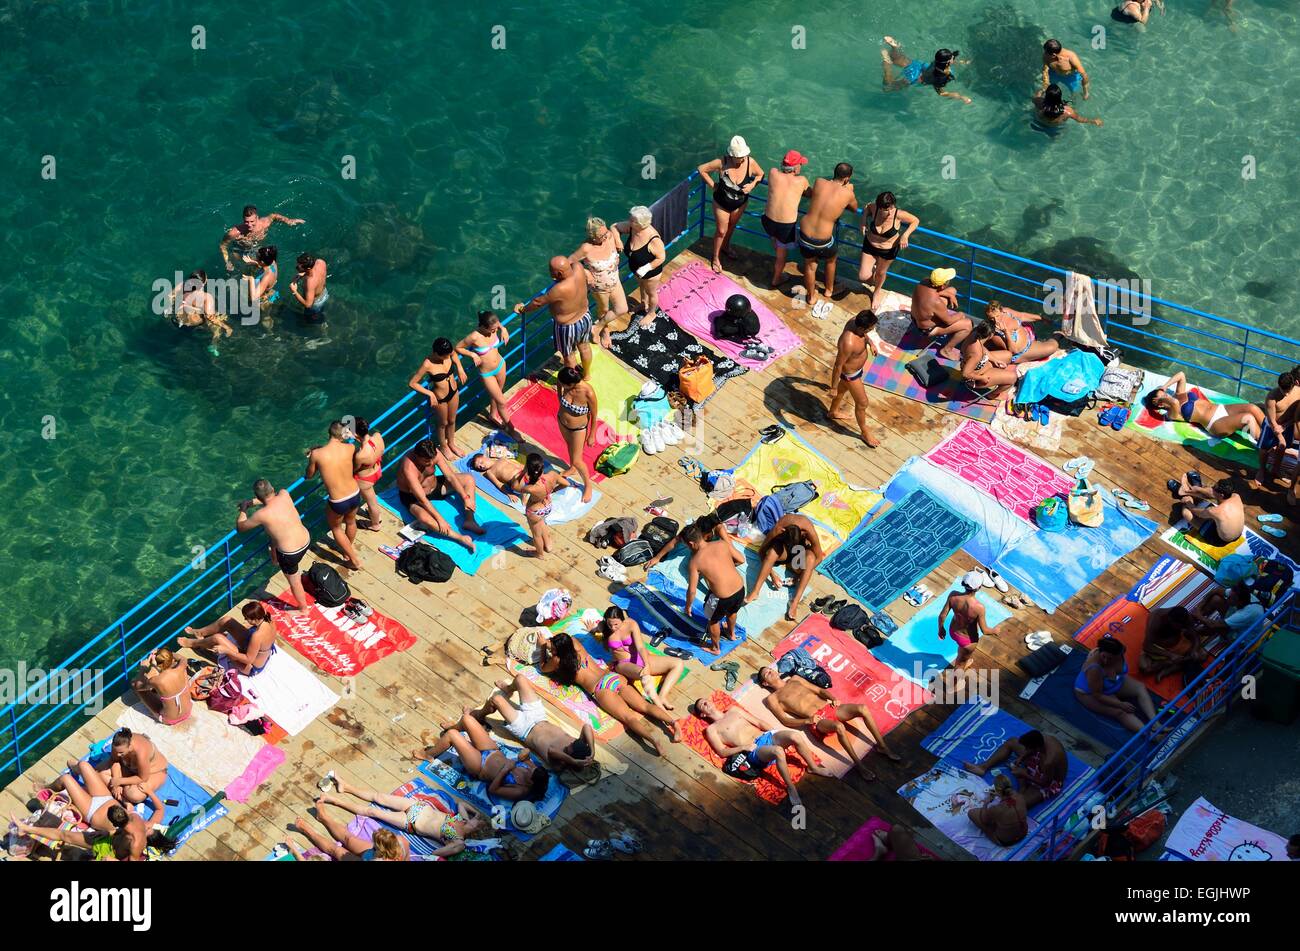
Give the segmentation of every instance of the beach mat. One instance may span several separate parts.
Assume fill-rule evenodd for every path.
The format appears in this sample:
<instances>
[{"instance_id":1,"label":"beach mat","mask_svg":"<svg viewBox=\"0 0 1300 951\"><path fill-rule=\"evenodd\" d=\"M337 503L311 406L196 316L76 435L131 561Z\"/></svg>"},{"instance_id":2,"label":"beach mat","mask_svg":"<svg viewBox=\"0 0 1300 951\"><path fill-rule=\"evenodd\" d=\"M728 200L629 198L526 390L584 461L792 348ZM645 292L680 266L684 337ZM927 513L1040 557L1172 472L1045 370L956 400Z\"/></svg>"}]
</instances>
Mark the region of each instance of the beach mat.
<instances>
[{"instance_id":1,"label":"beach mat","mask_svg":"<svg viewBox=\"0 0 1300 951\"><path fill-rule=\"evenodd\" d=\"M512 422L521 434L567 468L569 459L567 447L560 431L557 417L559 406L558 396L555 390L538 382L533 382L511 395L508 401L508 409ZM582 453L594 483L602 480L606 477L595 469L595 462L603 450L616 441L614 431L598 420L594 438Z\"/></svg>"},{"instance_id":2,"label":"beach mat","mask_svg":"<svg viewBox=\"0 0 1300 951\"><path fill-rule=\"evenodd\" d=\"M914 684L925 685L934 673L948 667L956 659L958 647L951 637L938 638L938 617L950 593L963 589L959 578L939 592L883 643L871 651L874 657ZM1010 617L1010 610L987 591L980 591L976 596L985 609L986 623L990 628L1002 623Z\"/></svg>"},{"instance_id":3,"label":"beach mat","mask_svg":"<svg viewBox=\"0 0 1300 951\"><path fill-rule=\"evenodd\" d=\"M721 770L725 759L715 753L704 735L708 723L691 714L678 721L681 734L681 742L703 758L718 770L719 775L726 776ZM759 798L773 805L781 803L787 796L786 787L774 765L768 763L758 779L753 781L733 780L751 787ZM807 771L807 766L797 752L787 749L787 765L793 782L797 784ZM720 690L715 690L710 697L719 710L725 712L737 703L734 698Z\"/></svg>"},{"instance_id":4,"label":"beach mat","mask_svg":"<svg viewBox=\"0 0 1300 951\"><path fill-rule=\"evenodd\" d=\"M1159 527L1156 523L1115 503L1109 493L1103 491L1104 513L1102 525L1090 528L1071 524L1059 532L1037 531L1025 537L997 560L993 565L1007 582L1048 613L1052 613L1121 558L1138 548Z\"/></svg>"},{"instance_id":5,"label":"beach mat","mask_svg":"<svg viewBox=\"0 0 1300 951\"><path fill-rule=\"evenodd\" d=\"M1293 586L1300 589L1300 564L1282 553L1274 543L1247 526L1241 538L1224 546L1211 545L1190 532L1185 522L1180 522L1162 533L1160 538L1211 575L1217 572L1220 562L1230 555L1240 555L1253 559L1262 558L1281 562L1291 567L1295 575Z\"/></svg>"},{"instance_id":6,"label":"beach mat","mask_svg":"<svg viewBox=\"0 0 1300 951\"><path fill-rule=\"evenodd\" d=\"M353 677L370 665L394 652L406 650L415 643L415 636L401 623L374 610L363 625L357 625L343 613L342 607L326 607L318 604L310 592L305 592L309 609L303 613L284 610L296 604L292 592L287 589L278 596L262 601L275 623L277 637L291 646L323 672L339 677Z\"/></svg>"},{"instance_id":7,"label":"beach mat","mask_svg":"<svg viewBox=\"0 0 1300 951\"><path fill-rule=\"evenodd\" d=\"M783 620L793 589L785 587L776 592L764 583L758 597L752 602L743 606L737 614L737 639L756 639L768 628ZM688 580L689 549L682 543L648 573L647 584L668 596L677 603L684 604ZM759 576L761 561L756 553L737 543L736 548L744 553L745 565L737 569L743 575L747 591L753 590ZM703 608L706 586L702 579L697 594L697 602L692 606L690 617L704 621ZM778 569L778 575L782 575L783 569ZM708 655L716 661L717 655Z\"/></svg>"},{"instance_id":8,"label":"beach mat","mask_svg":"<svg viewBox=\"0 0 1300 951\"><path fill-rule=\"evenodd\" d=\"M658 290L658 304L677 325L742 366L759 370L764 369L777 359L801 346L803 342L769 307L726 275L713 272L711 268L700 262L694 262L677 270ZM724 310L727 298L736 294L745 296L761 324L756 338L774 350L773 355L766 360L758 361L739 356L746 344L719 338L713 333L713 320Z\"/></svg>"},{"instance_id":9,"label":"beach mat","mask_svg":"<svg viewBox=\"0 0 1300 951\"><path fill-rule=\"evenodd\" d=\"M499 827L525 841L532 839L537 833L526 833L515 827L510 816L513 803L492 797L488 792L488 783L470 777L462 770L459 757L454 750L449 750L436 760L425 760L419 767L420 773L453 796L463 800L493 820L495 829L498 823L504 823ZM538 812L549 819L553 817L568 797L568 790L562 783L552 780L543 799L533 804ZM513 761L518 755L521 748L498 742L498 749Z\"/></svg>"},{"instance_id":10,"label":"beach mat","mask_svg":"<svg viewBox=\"0 0 1300 951\"><path fill-rule=\"evenodd\" d=\"M924 455L931 464L947 470L989 495L1027 523L1032 525L1034 508L1044 499L1055 496L1065 498L1076 482L1044 461L999 437L987 427L968 420Z\"/></svg>"},{"instance_id":11,"label":"beach mat","mask_svg":"<svg viewBox=\"0 0 1300 951\"><path fill-rule=\"evenodd\" d=\"M768 730L787 729L764 703L769 691L747 678L732 691L731 697ZM837 737L821 735L809 728L804 730L804 734L811 742L822 764L837 778L841 778L854 769L852 757L844 748ZM874 741L860 721L845 727L854 751L860 759L866 756L874 747ZM816 714L824 716L832 714L835 703L829 702Z\"/></svg>"},{"instance_id":12,"label":"beach mat","mask_svg":"<svg viewBox=\"0 0 1300 951\"><path fill-rule=\"evenodd\" d=\"M622 608L642 629L646 636L652 638L663 634L668 645L688 650L695 660L707 664L716 663L740 645L745 637L742 625L738 623L736 640L720 640L720 654L711 654L702 646L708 636L706 622L698 606L687 619L683 613L683 602L640 582L634 582L610 596L611 603Z\"/></svg>"},{"instance_id":13,"label":"beach mat","mask_svg":"<svg viewBox=\"0 0 1300 951\"><path fill-rule=\"evenodd\" d=\"M302 664L284 650L277 650L259 673L244 676L245 693L261 712L270 718L288 735L295 735L305 730L315 718L326 711L339 699L338 695L324 685Z\"/></svg>"},{"instance_id":14,"label":"beach mat","mask_svg":"<svg viewBox=\"0 0 1300 951\"><path fill-rule=\"evenodd\" d=\"M872 817L857 830L828 857L828 861L873 861L877 860L892 861L891 857L882 857L878 860L875 854L875 835L877 831L887 833L893 828L892 824L880 817ZM932 860L940 860L940 857L918 842L917 849L924 856Z\"/></svg>"},{"instance_id":15,"label":"beach mat","mask_svg":"<svg viewBox=\"0 0 1300 951\"><path fill-rule=\"evenodd\" d=\"M1158 440L1176 443L1211 454L1226 461L1251 467L1250 472L1258 466L1259 449L1239 432L1226 437L1214 437L1198 426L1181 420L1165 420L1150 413L1145 407L1144 402L1148 394L1169 378L1166 374L1144 370L1140 393L1124 429L1137 431ZM1189 392L1218 404L1237 404L1249 401L1240 397L1227 396L1209 388L1189 385Z\"/></svg>"},{"instance_id":16,"label":"beach mat","mask_svg":"<svg viewBox=\"0 0 1300 951\"><path fill-rule=\"evenodd\" d=\"M554 846L544 855L537 861L585 861L584 857L570 849L562 843L559 843Z\"/></svg>"},{"instance_id":17,"label":"beach mat","mask_svg":"<svg viewBox=\"0 0 1300 951\"><path fill-rule=\"evenodd\" d=\"M1287 838L1223 812L1201 796L1179 818L1166 838L1162 860L1189 861L1289 861L1286 851Z\"/></svg>"},{"instance_id":18,"label":"beach mat","mask_svg":"<svg viewBox=\"0 0 1300 951\"><path fill-rule=\"evenodd\" d=\"M815 483L818 497L798 510L798 514L808 517L821 529L830 532L836 540L843 541L881 501L881 494L872 491L851 489L845 481L840 470L792 430L786 429L782 438L770 443L758 442L738 465L731 470L738 484L745 483L752 487L758 496L770 495L776 486L809 480Z\"/></svg>"},{"instance_id":19,"label":"beach mat","mask_svg":"<svg viewBox=\"0 0 1300 951\"><path fill-rule=\"evenodd\" d=\"M117 725L149 736L163 756L206 789L225 790L253 767L254 761L263 750L272 749L265 741L228 722L226 715L212 712L205 703L196 701L188 719L177 725L165 726L142 708L127 705L116 721Z\"/></svg>"},{"instance_id":20,"label":"beach mat","mask_svg":"<svg viewBox=\"0 0 1300 951\"><path fill-rule=\"evenodd\" d=\"M586 517L602 498L601 492L593 487L592 499L586 503L581 502L582 489L579 485L570 483L562 486L552 493L551 500L552 512L544 519L547 525L556 525ZM517 496L510 495L497 488L486 475L473 469L470 463L471 455L458 460L455 464L457 471L470 475L475 481L479 493L501 506L522 514L525 510L524 502ZM562 471L562 467L548 462L547 471Z\"/></svg>"},{"instance_id":21,"label":"beach mat","mask_svg":"<svg viewBox=\"0 0 1300 951\"><path fill-rule=\"evenodd\" d=\"M817 570L832 579L854 598L872 610L884 608L945 560L975 533L976 525L972 520L954 511L925 489L918 489L858 530L837 550L819 564Z\"/></svg>"},{"instance_id":22,"label":"beach mat","mask_svg":"<svg viewBox=\"0 0 1300 951\"><path fill-rule=\"evenodd\" d=\"M465 545L450 539L424 534L422 540L449 556L457 568L469 575L475 575L484 563L502 551L530 541L530 534L480 493L476 493L476 522L487 531L482 535L472 535L476 548L472 553ZM450 500L432 500L433 508L460 533L465 534L461 520L464 511L459 498ZM378 494L379 502L404 523L416 524L411 516L400 507L397 486L394 484Z\"/></svg>"},{"instance_id":23,"label":"beach mat","mask_svg":"<svg viewBox=\"0 0 1300 951\"><path fill-rule=\"evenodd\" d=\"M667 393L680 389L678 372L684 361L704 356L712 362L715 393L730 379L748 372L748 368L725 356L703 346L695 336L670 320L657 319L648 329L639 327L637 320L633 320L625 331L611 333L610 352L632 368L659 384Z\"/></svg>"},{"instance_id":24,"label":"beach mat","mask_svg":"<svg viewBox=\"0 0 1300 951\"><path fill-rule=\"evenodd\" d=\"M1081 647L1070 651L1066 661L1049 675L1031 681L1020 696L1035 705L1064 719L1079 731L1088 735L1112 751L1120 749L1134 735L1114 719L1099 716L1083 707L1074 694L1074 683L1083 666L1089 651Z\"/></svg>"}]
</instances>

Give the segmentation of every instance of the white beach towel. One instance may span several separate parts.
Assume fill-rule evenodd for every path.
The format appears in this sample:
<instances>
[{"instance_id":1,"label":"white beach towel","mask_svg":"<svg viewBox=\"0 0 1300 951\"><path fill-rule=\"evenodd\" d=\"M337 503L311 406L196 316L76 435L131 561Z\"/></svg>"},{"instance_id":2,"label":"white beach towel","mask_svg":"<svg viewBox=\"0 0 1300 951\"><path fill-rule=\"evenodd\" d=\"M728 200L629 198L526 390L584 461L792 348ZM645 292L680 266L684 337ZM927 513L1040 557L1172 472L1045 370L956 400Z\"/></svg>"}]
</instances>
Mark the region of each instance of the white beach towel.
<instances>
[{"instance_id":1,"label":"white beach towel","mask_svg":"<svg viewBox=\"0 0 1300 951\"><path fill-rule=\"evenodd\" d=\"M303 730L318 716L337 702L339 696L323 684L302 664L281 647L277 649L260 673L244 678L246 693L261 711L292 736Z\"/></svg>"},{"instance_id":2,"label":"white beach towel","mask_svg":"<svg viewBox=\"0 0 1300 951\"><path fill-rule=\"evenodd\" d=\"M148 736L169 762L206 789L221 790L242 774L266 743L235 726L230 725L225 715L213 712L203 703L195 702L190 718L179 724L167 727L136 706L128 706L117 720L117 725Z\"/></svg>"},{"instance_id":3,"label":"white beach towel","mask_svg":"<svg viewBox=\"0 0 1300 951\"><path fill-rule=\"evenodd\" d=\"M1065 308L1062 320L1062 332L1069 340L1086 347L1099 348L1107 345L1107 338L1096 309L1092 280L1088 277L1071 271L1067 278L1065 290Z\"/></svg>"}]
</instances>

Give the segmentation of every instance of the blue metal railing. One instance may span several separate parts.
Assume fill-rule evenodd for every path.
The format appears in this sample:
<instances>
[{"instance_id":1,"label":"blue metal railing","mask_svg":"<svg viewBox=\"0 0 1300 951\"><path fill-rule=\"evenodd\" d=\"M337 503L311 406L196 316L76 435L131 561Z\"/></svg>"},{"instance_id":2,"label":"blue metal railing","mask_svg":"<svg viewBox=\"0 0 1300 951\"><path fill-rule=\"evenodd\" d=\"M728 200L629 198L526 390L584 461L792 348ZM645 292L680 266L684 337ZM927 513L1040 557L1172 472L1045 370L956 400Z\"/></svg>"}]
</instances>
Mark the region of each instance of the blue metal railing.
<instances>
[{"instance_id":1,"label":"blue metal railing","mask_svg":"<svg viewBox=\"0 0 1300 951\"><path fill-rule=\"evenodd\" d=\"M227 610L266 583L275 572L262 533L245 536L232 531L208 547L191 565L179 571L62 662L53 670L101 670L105 678L90 695L55 704L29 703L29 698L49 692L50 674L0 711L0 728L8 733L0 750L0 777L19 772L75 729L74 719L119 695L130 682L135 659L174 639L186 625ZM966 306L984 303L986 291L1009 301L1042 302L1043 280L1064 280L1064 270L926 229L917 229L926 243L912 242L890 270L889 280L913 284L921 278L902 273L901 268L916 269L922 277L939 264L955 266L964 277ZM1230 380L1238 393L1244 387L1261 388L1260 373L1275 372L1267 363L1282 366L1300 362L1300 343L1183 306L1151 298L1167 315L1151 317L1210 349L1192 347L1222 360L1221 372L1120 340L1127 350ZM430 429L427 401L411 390L370 422L386 434L388 463L399 461ZM541 367L554 353L545 308L531 316L502 318L506 327L517 327L506 352L508 378L515 380ZM691 184L685 227L665 244L669 249L690 238L704 240L712 212L708 192L696 172L682 182ZM315 533L324 523L324 487L299 478L288 487L308 528ZM487 403L479 381L473 377L462 391L460 414L474 414ZM1227 343L1241 350L1234 358L1220 352ZM765 234L742 223L740 230L767 240ZM843 247L861 249L850 232ZM1146 332L1132 339L1165 339ZM762 204L764 191L751 204ZM746 219L761 213L750 209Z\"/></svg>"}]
</instances>

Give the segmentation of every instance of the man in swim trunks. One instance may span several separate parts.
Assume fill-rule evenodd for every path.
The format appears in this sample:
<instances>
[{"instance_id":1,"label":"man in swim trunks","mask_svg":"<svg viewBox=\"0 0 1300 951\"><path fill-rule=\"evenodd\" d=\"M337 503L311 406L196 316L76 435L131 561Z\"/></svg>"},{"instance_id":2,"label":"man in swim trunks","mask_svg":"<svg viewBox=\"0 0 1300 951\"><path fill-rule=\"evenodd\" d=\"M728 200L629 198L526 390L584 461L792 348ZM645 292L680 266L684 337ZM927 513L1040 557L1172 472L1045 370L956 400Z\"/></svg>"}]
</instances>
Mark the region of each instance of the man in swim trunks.
<instances>
[{"instance_id":1,"label":"man in swim trunks","mask_svg":"<svg viewBox=\"0 0 1300 951\"><path fill-rule=\"evenodd\" d=\"M959 311L957 293L951 282L956 278L956 270L951 268L935 268L926 281L919 281L915 286L911 302L911 316L917 328L932 338L949 337L947 343L939 351L940 357L956 361L960 359L960 348L973 329L973 322L970 317Z\"/></svg>"},{"instance_id":2,"label":"man in swim trunks","mask_svg":"<svg viewBox=\"0 0 1300 951\"><path fill-rule=\"evenodd\" d=\"M875 722L870 710L865 704L837 703L830 689L816 687L800 676L792 676L783 680L772 665L760 670L759 683L769 692L763 703L782 725L792 729L808 729L819 741L835 735L842 749L847 752L864 779L870 782L876 778L859 757L849 733L853 720L860 720L874 742L874 747L893 762L901 762L901 757L889 748ZM862 731L853 726L851 733L865 741Z\"/></svg>"},{"instance_id":3,"label":"man in swim trunks","mask_svg":"<svg viewBox=\"0 0 1300 951\"><path fill-rule=\"evenodd\" d=\"M463 522L466 532L483 535L485 531L475 520L475 487L472 477L455 471L447 462L437 446L428 438L416 445L400 464L396 482L401 510L422 525L428 533L448 538L466 546L472 553L475 549L474 539L455 531L433 506L431 500L445 500L454 495L458 497L465 511Z\"/></svg>"},{"instance_id":4,"label":"man in swim trunks","mask_svg":"<svg viewBox=\"0 0 1300 951\"><path fill-rule=\"evenodd\" d=\"M795 784L790 777L786 750L793 747L815 775L834 776L817 758L811 743L801 730L770 730L737 703L724 713L708 698L701 698L692 705L691 712L709 724L703 735L716 755L727 758L743 752L751 769L762 772L769 763L774 765L786 787L791 806L798 807L802 804Z\"/></svg>"},{"instance_id":5,"label":"man in swim trunks","mask_svg":"<svg viewBox=\"0 0 1300 951\"><path fill-rule=\"evenodd\" d=\"M595 280L588 268L575 265L564 256L555 256L548 262L553 283L547 290L525 303L516 304L514 313L523 314L549 305L554 324L554 340L556 348L566 366L577 367L575 352L580 356L584 378L588 377L592 356L591 343L592 321L588 299Z\"/></svg>"},{"instance_id":6,"label":"man in swim trunks","mask_svg":"<svg viewBox=\"0 0 1300 951\"><path fill-rule=\"evenodd\" d=\"M818 178L813 184L807 212L799 219L795 232L795 239L803 260L803 273L806 296L814 317L825 318L833 307L830 298L835 291L835 276L837 260L837 228L839 220L845 212L858 213L858 204L851 180L854 168L849 163L841 162L835 166L832 179ZM819 298L816 291L816 277L819 262L824 260L826 264L825 283L826 299Z\"/></svg>"},{"instance_id":7,"label":"man in swim trunks","mask_svg":"<svg viewBox=\"0 0 1300 951\"><path fill-rule=\"evenodd\" d=\"M1075 93L1082 88L1082 96L1085 100L1089 98L1090 80L1077 54L1064 46L1054 38L1044 42L1042 61L1041 89L1046 89L1052 82Z\"/></svg>"},{"instance_id":8,"label":"man in swim trunks","mask_svg":"<svg viewBox=\"0 0 1300 951\"><path fill-rule=\"evenodd\" d=\"M304 224L304 219L292 219L275 212L262 217L255 205L248 205L243 208L243 221L228 230L220 245L220 250L228 271L234 270L234 265L229 250L231 243L239 246L242 254L250 254L267 235L273 223L279 222L292 226Z\"/></svg>"},{"instance_id":9,"label":"man in swim trunks","mask_svg":"<svg viewBox=\"0 0 1300 951\"><path fill-rule=\"evenodd\" d=\"M761 220L764 231L771 239L775 258L771 285L774 289L783 284L787 253L796 247L796 230L800 202L804 196L810 193L812 188L808 180L801 172L801 168L809 160L793 148L786 153L780 165L769 170L767 202Z\"/></svg>"},{"instance_id":10,"label":"man in swim trunks","mask_svg":"<svg viewBox=\"0 0 1300 951\"><path fill-rule=\"evenodd\" d=\"M1269 391L1263 403L1264 418L1258 442L1260 457L1259 468L1255 476L1255 482L1270 486L1279 476L1288 450L1297 440L1297 417L1300 412L1300 366L1279 375L1277 387Z\"/></svg>"},{"instance_id":11,"label":"man in swim trunks","mask_svg":"<svg viewBox=\"0 0 1300 951\"><path fill-rule=\"evenodd\" d=\"M986 776L991 769L1013 758L1009 771L1018 783L1028 809L1060 794L1063 788L1068 769L1068 761L1065 749L1059 740L1033 729L1018 738L1005 740L983 763L962 762L963 769L980 776Z\"/></svg>"},{"instance_id":12,"label":"man in swim trunks","mask_svg":"<svg viewBox=\"0 0 1300 951\"><path fill-rule=\"evenodd\" d=\"M305 319L318 322L325 320L324 308L329 299L328 291L326 287L327 273L327 264L324 259L303 252L296 260L297 279L290 282L290 289L296 299L303 308Z\"/></svg>"},{"instance_id":13,"label":"man in swim trunks","mask_svg":"<svg viewBox=\"0 0 1300 951\"><path fill-rule=\"evenodd\" d=\"M828 410L828 419L835 420L848 418L838 413L839 406L846 395L851 395L854 405L854 413L862 439L868 448L877 448L879 443L874 440L866 424L868 398L863 381L866 360L879 355L870 334L877 328L878 318L869 310L863 310L847 323L838 340L836 357L832 370L830 383L831 399Z\"/></svg>"},{"instance_id":14,"label":"man in swim trunks","mask_svg":"<svg viewBox=\"0 0 1300 951\"><path fill-rule=\"evenodd\" d=\"M342 420L334 420L329 427L327 444L307 450L308 463L304 478L311 479L319 472L328 494L326 510L327 522L337 545L347 560L348 566L354 570L362 569L353 544L357 530L357 512L362 500L353 465L354 449L346 440L349 433Z\"/></svg>"},{"instance_id":15,"label":"man in swim trunks","mask_svg":"<svg viewBox=\"0 0 1300 951\"><path fill-rule=\"evenodd\" d=\"M524 674L520 674L512 681L498 681L497 688L474 715L481 720L494 711L503 717L508 732L537 756L542 764L553 771L566 769L579 770L595 765L595 738L592 724L588 721L584 723L579 737L575 738L564 729L548 720L543 702L530 681ZM515 704L509 699L512 693L518 693L519 704Z\"/></svg>"},{"instance_id":16,"label":"man in swim trunks","mask_svg":"<svg viewBox=\"0 0 1300 951\"><path fill-rule=\"evenodd\" d=\"M269 481L259 478L253 485L255 500L245 500L239 503L235 526L235 530L240 533L262 528L271 541L271 556L288 582L296 605L286 611L307 611L307 601L298 568L311 543L311 535L302 522L288 490L276 491ZM255 504L261 504L261 509L251 516L246 511Z\"/></svg>"},{"instance_id":17,"label":"man in swim trunks","mask_svg":"<svg viewBox=\"0 0 1300 951\"><path fill-rule=\"evenodd\" d=\"M1182 505L1177 511L1180 517L1189 522L1189 528L1195 530L1199 538L1211 546L1220 547L1236 541L1242 537L1245 527L1245 515L1243 502L1231 478L1220 479L1212 488L1190 484L1186 473L1174 491L1176 498Z\"/></svg>"},{"instance_id":18,"label":"man in swim trunks","mask_svg":"<svg viewBox=\"0 0 1300 951\"><path fill-rule=\"evenodd\" d=\"M712 644L703 648L713 654L720 654L721 625L725 621L727 629L726 638L731 641L736 635L736 615L745 604L746 588L744 579L737 567L745 564L744 558L728 540L707 541L699 527L692 525L683 532L682 537L691 552L685 608L688 621L701 576L707 585L710 593L705 602L704 611Z\"/></svg>"}]
</instances>

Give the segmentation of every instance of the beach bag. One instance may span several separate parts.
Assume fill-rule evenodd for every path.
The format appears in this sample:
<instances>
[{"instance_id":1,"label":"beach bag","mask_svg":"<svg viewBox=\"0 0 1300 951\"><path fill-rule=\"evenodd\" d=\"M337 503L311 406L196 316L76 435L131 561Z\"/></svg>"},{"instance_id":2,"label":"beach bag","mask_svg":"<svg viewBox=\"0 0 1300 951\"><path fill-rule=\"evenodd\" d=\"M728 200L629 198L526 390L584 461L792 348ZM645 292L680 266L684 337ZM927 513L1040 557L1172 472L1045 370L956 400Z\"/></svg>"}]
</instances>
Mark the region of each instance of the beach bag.
<instances>
[{"instance_id":1,"label":"beach bag","mask_svg":"<svg viewBox=\"0 0 1300 951\"><path fill-rule=\"evenodd\" d=\"M612 445L606 448L597 459L595 465L596 470L606 476L615 476L627 473L639 457L641 451L639 446L633 442L624 442Z\"/></svg>"},{"instance_id":2,"label":"beach bag","mask_svg":"<svg viewBox=\"0 0 1300 951\"><path fill-rule=\"evenodd\" d=\"M777 521L784 516L785 512L780 500L776 496L770 495L761 499L754 511L754 522L758 529L765 534L772 530Z\"/></svg>"},{"instance_id":3,"label":"beach bag","mask_svg":"<svg viewBox=\"0 0 1300 951\"><path fill-rule=\"evenodd\" d=\"M1252 580L1258 575L1258 567L1251 557L1239 554L1230 554L1221 559L1215 571L1214 578L1216 584L1226 588L1230 588L1241 582Z\"/></svg>"},{"instance_id":4,"label":"beach bag","mask_svg":"<svg viewBox=\"0 0 1300 951\"><path fill-rule=\"evenodd\" d=\"M932 353L927 353L907 363L906 367L921 387L928 390L947 382L950 377L948 369Z\"/></svg>"},{"instance_id":5,"label":"beach bag","mask_svg":"<svg viewBox=\"0 0 1300 951\"><path fill-rule=\"evenodd\" d=\"M751 767L746 753L736 753L726 759L722 767L723 772L736 779L746 781L755 781L762 775Z\"/></svg>"},{"instance_id":6,"label":"beach bag","mask_svg":"<svg viewBox=\"0 0 1300 951\"><path fill-rule=\"evenodd\" d=\"M657 516L644 526L638 538L648 541L655 553L679 534L680 526L676 520L666 516Z\"/></svg>"},{"instance_id":7,"label":"beach bag","mask_svg":"<svg viewBox=\"0 0 1300 951\"><path fill-rule=\"evenodd\" d=\"M853 631L871 623L871 616L859 605L855 603L850 603L837 611L830 619L830 626L838 630Z\"/></svg>"},{"instance_id":8,"label":"beach bag","mask_svg":"<svg viewBox=\"0 0 1300 951\"><path fill-rule=\"evenodd\" d=\"M684 360L678 374L678 389L686 398L695 403L701 402L714 393L715 387L712 361L708 356L700 355L693 359Z\"/></svg>"},{"instance_id":9,"label":"beach bag","mask_svg":"<svg viewBox=\"0 0 1300 951\"><path fill-rule=\"evenodd\" d=\"M617 548L621 547L637 535L637 524L635 519L630 517L615 517L602 520L590 529L585 536L586 542L598 548Z\"/></svg>"},{"instance_id":10,"label":"beach bag","mask_svg":"<svg viewBox=\"0 0 1300 951\"><path fill-rule=\"evenodd\" d=\"M507 655L517 661L528 665L535 666L541 662L541 651L538 640L542 637L548 637L550 632L545 627L520 627L508 639L505 649Z\"/></svg>"},{"instance_id":11,"label":"beach bag","mask_svg":"<svg viewBox=\"0 0 1300 951\"><path fill-rule=\"evenodd\" d=\"M746 498L733 498L719 505L716 510L718 517L725 522L743 516L751 516L754 511L754 504L752 499Z\"/></svg>"},{"instance_id":12,"label":"beach bag","mask_svg":"<svg viewBox=\"0 0 1300 951\"><path fill-rule=\"evenodd\" d=\"M1119 403L1127 406L1133 404L1143 379L1142 370L1128 369L1118 366L1110 366L1105 371L1095 392L1098 399Z\"/></svg>"},{"instance_id":13,"label":"beach bag","mask_svg":"<svg viewBox=\"0 0 1300 951\"><path fill-rule=\"evenodd\" d=\"M553 588L545 591L535 608L536 617L539 623L548 624L564 619L571 612L573 605L573 594L566 589L558 588Z\"/></svg>"},{"instance_id":14,"label":"beach bag","mask_svg":"<svg viewBox=\"0 0 1300 951\"><path fill-rule=\"evenodd\" d=\"M206 702L210 710L222 714L229 714L244 703L244 692L241 674L231 669L227 669L222 672L222 676L206 698Z\"/></svg>"},{"instance_id":15,"label":"beach bag","mask_svg":"<svg viewBox=\"0 0 1300 951\"><path fill-rule=\"evenodd\" d=\"M1068 524L1069 518L1067 507L1058 497L1052 496L1039 503L1034 510L1034 519L1039 528L1047 532L1059 532L1064 531Z\"/></svg>"},{"instance_id":16,"label":"beach bag","mask_svg":"<svg viewBox=\"0 0 1300 951\"><path fill-rule=\"evenodd\" d=\"M718 338L735 342L739 342L751 339L757 336L761 326L758 316L750 308L740 313L722 312L715 318L713 326L714 335Z\"/></svg>"},{"instance_id":17,"label":"beach bag","mask_svg":"<svg viewBox=\"0 0 1300 951\"><path fill-rule=\"evenodd\" d=\"M316 561L305 575L307 589L322 607L336 607L345 603L350 596L350 589L347 583L332 566Z\"/></svg>"},{"instance_id":18,"label":"beach bag","mask_svg":"<svg viewBox=\"0 0 1300 951\"><path fill-rule=\"evenodd\" d=\"M1129 821L1124 830L1124 835L1131 844L1135 853L1139 853L1156 843L1165 832L1167 824L1167 819L1164 812L1158 808L1152 808Z\"/></svg>"},{"instance_id":19,"label":"beach bag","mask_svg":"<svg viewBox=\"0 0 1300 951\"><path fill-rule=\"evenodd\" d=\"M1104 503L1099 489L1094 488L1085 480L1080 480L1075 488L1071 491L1068 502L1069 520L1075 524L1087 527L1099 527L1104 521Z\"/></svg>"},{"instance_id":20,"label":"beach bag","mask_svg":"<svg viewBox=\"0 0 1300 951\"><path fill-rule=\"evenodd\" d=\"M712 470L703 477L701 481L702 486L711 499L720 500L729 498L736 489L736 479L730 470Z\"/></svg>"},{"instance_id":21,"label":"beach bag","mask_svg":"<svg viewBox=\"0 0 1300 951\"><path fill-rule=\"evenodd\" d=\"M221 669L214 665L204 665L191 675L190 697L196 701L206 701L221 680Z\"/></svg>"},{"instance_id":22,"label":"beach bag","mask_svg":"<svg viewBox=\"0 0 1300 951\"><path fill-rule=\"evenodd\" d=\"M396 564L396 572L415 584L425 580L440 583L448 581L454 572L455 566L449 555L424 542L415 542L401 551Z\"/></svg>"},{"instance_id":23,"label":"beach bag","mask_svg":"<svg viewBox=\"0 0 1300 951\"><path fill-rule=\"evenodd\" d=\"M772 494L780 503L785 513L794 512L817 499L819 494L815 483L809 480L799 482L774 486Z\"/></svg>"},{"instance_id":24,"label":"beach bag","mask_svg":"<svg viewBox=\"0 0 1300 951\"><path fill-rule=\"evenodd\" d=\"M622 566L629 567L643 564L651 559L659 549L643 537L628 542L616 550L613 557Z\"/></svg>"}]
</instances>

